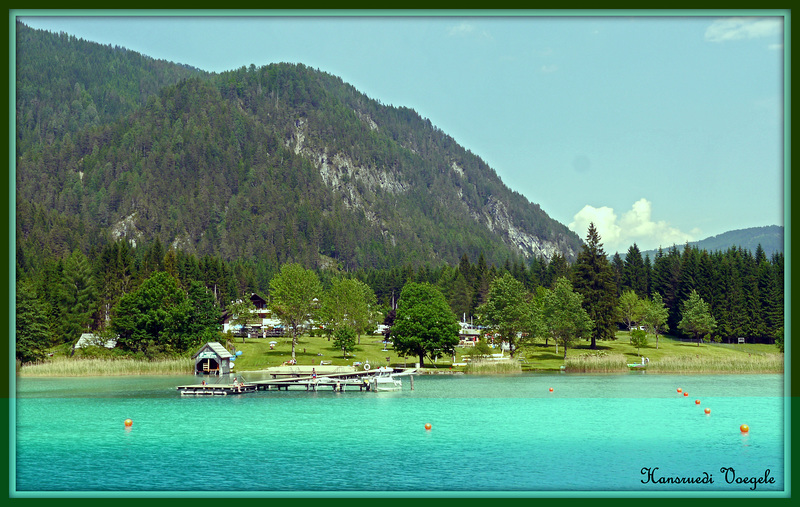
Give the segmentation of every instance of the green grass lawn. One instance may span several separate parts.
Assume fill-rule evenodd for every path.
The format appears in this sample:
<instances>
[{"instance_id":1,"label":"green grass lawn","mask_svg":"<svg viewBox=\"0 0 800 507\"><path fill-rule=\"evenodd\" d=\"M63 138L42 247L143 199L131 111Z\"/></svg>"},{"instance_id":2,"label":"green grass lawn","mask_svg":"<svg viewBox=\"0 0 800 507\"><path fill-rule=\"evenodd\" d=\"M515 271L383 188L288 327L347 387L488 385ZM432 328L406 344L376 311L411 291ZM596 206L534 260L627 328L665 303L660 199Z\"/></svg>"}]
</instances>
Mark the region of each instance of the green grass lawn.
<instances>
[{"instance_id":1,"label":"green grass lawn","mask_svg":"<svg viewBox=\"0 0 800 507\"><path fill-rule=\"evenodd\" d=\"M341 350L325 337L312 337L304 335L299 337L295 350L297 363L304 365L320 364L320 361L329 361L333 365L351 365L355 362L369 363L372 368L389 365L397 367L414 366L418 358L411 356L400 356L389 347L384 352L383 336L362 336L354 351L344 358ZM235 361L237 371L252 371L280 365L291 358L291 337L277 337L273 338L235 338L232 345L243 353ZM426 361L426 366L451 368L452 357L440 359L437 364ZM270 341L278 342L272 351L269 346Z\"/></svg>"},{"instance_id":2,"label":"green grass lawn","mask_svg":"<svg viewBox=\"0 0 800 507\"><path fill-rule=\"evenodd\" d=\"M768 344L713 344L685 342L660 335L657 350L652 335L648 336L648 345L638 350L629 343L630 336L627 331L617 332L617 339L612 341L599 341L595 350L590 349L590 341L581 341L577 347L568 349L567 357L576 357L582 354L621 354L627 363L640 363L642 356L649 357L652 366L667 358L688 360L693 358L711 361L778 354L777 346ZM367 362L373 367L390 365L395 367L414 366L420 360L413 356L400 356L389 346L387 351L383 351L382 336L362 336L354 352L345 359L333 343L324 337L301 336L296 347L297 364L319 364L321 360L329 361L334 365L352 365L354 361ZM280 365L291 358L291 339L287 337L249 339L235 338L233 345L243 353L236 361L236 371L252 371ZM539 343L523 348L517 355L522 364L523 371L559 371L564 363L562 347L557 352L552 340L549 345ZM426 358L425 364L426 368L463 370L463 367L452 367L452 355L438 359L435 363ZM461 362L470 349L456 348L456 362ZM269 340L278 342L273 351L269 347Z\"/></svg>"},{"instance_id":3,"label":"green grass lawn","mask_svg":"<svg viewBox=\"0 0 800 507\"><path fill-rule=\"evenodd\" d=\"M598 341L596 350L589 349L590 342L583 341L566 352L571 363L566 367L571 371L627 371L626 363L640 363L642 355L650 359L649 370L656 372L783 372L783 356L774 344L698 344L661 336L657 350L652 336L648 336L649 344L639 350L630 345L630 335L626 331L617 333L617 339L612 341ZM355 362L369 363L372 368L389 365L395 367L414 367L419 360L416 356L399 356L390 346L384 351L383 336L362 336L354 351L345 358L327 337L305 335L299 338L296 350L297 363L301 365L311 365L326 361L333 365L351 365ZM236 339L227 346L243 352L235 361L235 372L256 371L279 365L291 359L291 339L287 337ZM523 372L558 371L565 365L563 348L557 349L551 340L549 345L538 343L522 348L516 355ZM468 370L463 366L453 366L453 356L445 356L434 362L426 358L424 365L431 372L438 370L495 373L520 371L516 365L499 365L483 364ZM39 368L46 375L46 367L66 368L66 363L77 363L72 365L76 375L82 374L79 363L89 361L78 354L73 358L68 358L68 346L53 350L56 355ZM98 371L102 374L118 374L119 364L110 360L119 358L104 350L107 361L103 367L92 366L92 371ZM456 348L455 361L462 364L470 349ZM591 357L577 366L589 365L584 370L578 369L575 363L582 355ZM277 341L275 348L270 350L269 341ZM165 373L171 372L163 366L155 366ZM221 336L219 341L226 346L226 338ZM59 365L50 365L57 360L61 360ZM29 368L31 374L37 368Z\"/></svg>"}]
</instances>

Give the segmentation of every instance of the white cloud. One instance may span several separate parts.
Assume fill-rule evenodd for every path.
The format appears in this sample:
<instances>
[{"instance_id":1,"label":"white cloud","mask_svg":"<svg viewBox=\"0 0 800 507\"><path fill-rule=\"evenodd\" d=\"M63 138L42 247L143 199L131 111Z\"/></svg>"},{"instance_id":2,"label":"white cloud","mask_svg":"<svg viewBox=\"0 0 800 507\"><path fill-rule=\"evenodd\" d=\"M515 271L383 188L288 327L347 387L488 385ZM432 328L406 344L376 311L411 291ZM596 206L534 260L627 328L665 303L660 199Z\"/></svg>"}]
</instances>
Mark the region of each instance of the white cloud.
<instances>
[{"instance_id":1,"label":"white cloud","mask_svg":"<svg viewBox=\"0 0 800 507\"><path fill-rule=\"evenodd\" d=\"M771 44L767 46L769 50L782 50L783 48L783 44Z\"/></svg>"},{"instance_id":2,"label":"white cloud","mask_svg":"<svg viewBox=\"0 0 800 507\"><path fill-rule=\"evenodd\" d=\"M540 70L544 73L552 73L557 72L558 68L555 64L552 64L548 65L543 65Z\"/></svg>"},{"instance_id":3,"label":"white cloud","mask_svg":"<svg viewBox=\"0 0 800 507\"><path fill-rule=\"evenodd\" d=\"M742 39L748 39L781 35L783 30L783 22L781 18L725 18L716 20L706 29L705 36L706 40L712 42L721 42Z\"/></svg>"},{"instance_id":4,"label":"white cloud","mask_svg":"<svg viewBox=\"0 0 800 507\"><path fill-rule=\"evenodd\" d=\"M688 233L683 232L671 226L665 221L652 221L652 204L643 198L633 204L632 208L618 217L613 208L605 207L596 208L590 205L585 205L574 217L573 222L569 224L569 228L584 239L590 223L594 224L601 238L606 253L611 254L616 252L625 253L632 244L636 243L640 250L654 249L659 247L668 248L674 244L681 245L688 241L694 241L698 239L699 230L695 229Z\"/></svg>"}]
</instances>

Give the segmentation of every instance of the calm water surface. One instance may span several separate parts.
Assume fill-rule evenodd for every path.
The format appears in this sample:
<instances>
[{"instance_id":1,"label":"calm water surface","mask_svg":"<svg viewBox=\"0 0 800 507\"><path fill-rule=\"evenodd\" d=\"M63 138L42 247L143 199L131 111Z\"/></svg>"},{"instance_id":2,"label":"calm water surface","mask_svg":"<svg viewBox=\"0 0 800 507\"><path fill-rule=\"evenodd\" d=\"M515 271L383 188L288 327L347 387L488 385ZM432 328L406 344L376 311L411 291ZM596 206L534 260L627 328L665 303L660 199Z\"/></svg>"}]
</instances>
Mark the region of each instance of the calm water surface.
<instances>
[{"instance_id":1,"label":"calm water surface","mask_svg":"<svg viewBox=\"0 0 800 507\"><path fill-rule=\"evenodd\" d=\"M180 397L175 386L198 381L196 377L17 378L16 421L16 490L20 492L70 491L379 492L487 492L612 491L665 493L680 491L735 492L745 495L784 491L784 383L782 375L659 375L634 373L621 375L415 376L413 392L406 377L402 393L273 391L230 397ZM663 483L666 478L703 478L708 474L714 483L696 484ZM775 482L752 485L734 480L766 476ZM751 431L744 436L738 429L747 423ZM123 427L125 418L133 419L132 428ZM722 466L736 471L726 475L719 470ZM649 483L648 477L643 468L655 470ZM678 387L689 393L688 397L677 394Z\"/></svg>"}]
</instances>

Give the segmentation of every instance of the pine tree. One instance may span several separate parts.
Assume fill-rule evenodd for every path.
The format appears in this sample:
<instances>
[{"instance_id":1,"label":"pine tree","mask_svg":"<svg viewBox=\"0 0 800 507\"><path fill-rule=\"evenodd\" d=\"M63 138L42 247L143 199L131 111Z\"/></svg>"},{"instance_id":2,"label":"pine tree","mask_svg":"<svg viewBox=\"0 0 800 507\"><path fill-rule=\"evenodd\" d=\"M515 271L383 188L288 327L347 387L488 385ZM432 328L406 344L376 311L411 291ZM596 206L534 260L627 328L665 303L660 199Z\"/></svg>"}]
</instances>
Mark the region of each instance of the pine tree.
<instances>
[{"instance_id":1,"label":"pine tree","mask_svg":"<svg viewBox=\"0 0 800 507\"><path fill-rule=\"evenodd\" d=\"M577 259L575 269L575 290L583 296L583 305L593 323L593 329L591 335L591 349L597 349L597 339L614 339L616 323L614 318L616 302L616 289L613 279L613 273L600 241L600 237L592 222L590 223L585 244Z\"/></svg>"},{"instance_id":2,"label":"pine tree","mask_svg":"<svg viewBox=\"0 0 800 507\"><path fill-rule=\"evenodd\" d=\"M44 358L44 351L49 345L49 333L47 316L42 310L42 304L35 291L33 284L28 280L22 280L16 284L16 359L23 362L29 362Z\"/></svg>"},{"instance_id":3,"label":"pine tree","mask_svg":"<svg viewBox=\"0 0 800 507\"><path fill-rule=\"evenodd\" d=\"M96 308L96 286L91 268L88 260L82 252L76 250L65 261L62 276L61 292L62 296L60 302L62 309L63 318L60 323L63 336L67 342L72 341L76 343L82 333L87 331L92 320L92 315Z\"/></svg>"},{"instance_id":4,"label":"pine tree","mask_svg":"<svg viewBox=\"0 0 800 507\"><path fill-rule=\"evenodd\" d=\"M681 259L676 246L672 246L666 254L659 248L653 267L652 287L651 292L658 293L662 296L664 304L669 313L668 324L669 329L677 329L677 324L680 319L678 288L680 280Z\"/></svg>"},{"instance_id":5,"label":"pine tree","mask_svg":"<svg viewBox=\"0 0 800 507\"><path fill-rule=\"evenodd\" d=\"M647 282L644 264L638 247L635 242L627 252L623 267L622 285L632 290L641 298L647 298Z\"/></svg>"},{"instance_id":6,"label":"pine tree","mask_svg":"<svg viewBox=\"0 0 800 507\"><path fill-rule=\"evenodd\" d=\"M616 294L619 298L622 294L625 286L623 282L624 270L624 262L618 252L613 255L611 262L611 265L613 273L613 277L616 288Z\"/></svg>"}]
</instances>

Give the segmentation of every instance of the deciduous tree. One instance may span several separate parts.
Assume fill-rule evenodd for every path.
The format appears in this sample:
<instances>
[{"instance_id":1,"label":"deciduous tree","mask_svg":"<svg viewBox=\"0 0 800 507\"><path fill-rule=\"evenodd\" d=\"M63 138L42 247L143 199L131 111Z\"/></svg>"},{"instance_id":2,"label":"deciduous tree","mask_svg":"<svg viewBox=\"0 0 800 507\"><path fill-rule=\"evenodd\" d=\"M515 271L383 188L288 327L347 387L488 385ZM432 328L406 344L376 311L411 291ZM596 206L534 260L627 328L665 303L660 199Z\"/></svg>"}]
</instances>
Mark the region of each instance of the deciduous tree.
<instances>
[{"instance_id":1,"label":"deciduous tree","mask_svg":"<svg viewBox=\"0 0 800 507\"><path fill-rule=\"evenodd\" d=\"M310 320L318 305L318 299L322 294L322 286L317 275L314 271L305 269L300 264L290 263L282 266L280 272L274 276L270 282L270 293L272 304L272 310L276 316L291 331L292 341L292 360L296 357L296 347L301 328Z\"/></svg>"},{"instance_id":2,"label":"deciduous tree","mask_svg":"<svg viewBox=\"0 0 800 507\"><path fill-rule=\"evenodd\" d=\"M419 357L421 367L426 356L435 359L445 354L450 355L458 343L459 326L456 318L439 289L429 284L412 282L406 284L402 290L390 336L393 341L395 350L401 355L414 355Z\"/></svg>"},{"instance_id":3,"label":"deciduous tree","mask_svg":"<svg viewBox=\"0 0 800 507\"><path fill-rule=\"evenodd\" d=\"M513 358L517 344L517 335L531 327L531 310L526 291L522 283L514 278L510 273L506 272L502 276L495 279L491 282L487 301L477 309L481 322L491 329L500 333L503 340L509 344L511 357Z\"/></svg>"},{"instance_id":4,"label":"deciduous tree","mask_svg":"<svg viewBox=\"0 0 800 507\"><path fill-rule=\"evenodd\" d=\"M617 306L617 318L627 326L629 332L631 331L631 327L634 322L640 322L645 311L645 302L632 290L629 289L624 291Z\"/></svg>"},{"instance_id":5,"label":"deciduous tree","mask_svg":"<svg viewBox=\"0 0 800 507\"><path fill-rule=\"evenodd\" d=\"M648 331L655 335L656 343L656 349L658 349L658 335L669 330L667 323L668 317L668 311L664 304L660 294L654 292L652 300L646 301L644 313L642 317L642 321Z\"/></svg>"},{"instance_id":6,"label":"deciduous tree","mask_svg":"<svg viewBox=\"0 0 800 507\"><path fill-rule=\"evenodd\" d=\"M709 311L708 305L699 295L696 290L692 290L688 299L683 303L682 314L682 318L678 325L679 329L697 339L698 347L702 336L713 331L716 327L716 321Z\"/></svg>"},{"instance_id":7,"label":"deciduous tree","mask_svg":"<svg viewBox=\"0 0 800 507\"><path fill-rule=\"evenodd\" d=\"M187 327L191 309L185 292L178 287L176 279L164 271L154 272L136 291L123 296L114 308L111 325L112 331L118 335L117 344L121 349L136 352L141 352L151 355L164 352L184 352L192 342Z\"/></svg>"},{"instance_id":8,"label":"deciduous tree","mask_svg":"<svg viewBox=\"0 0 800 507\"><path fill-rule=\"evenodd\" d=\"M377 303L375 294L368 285L357 279L338 278L331 281L331 286L323 295L319 314L322 321L333 329L335 335L336 330L346 327L350 328L355 334L357 340L360 341L361 334L372 331L377 324L375 309Z\"/></svg>"},{"instance_id":9,"label":"deciduous tree","mask_svg":"<svg viewBox=\"0 0 800 507\"><path fill-rule=\"evenodd\" d=\"M567 356L567 350L575 341L588 335L594 328L594 324L589 315L582 305L582 296L573 290L571 283L564 276L555 281L553 289L549 290L545 296L544 319L547 327L555 338L564 348L564 360Z\"/></svg>"}]
</instances>

